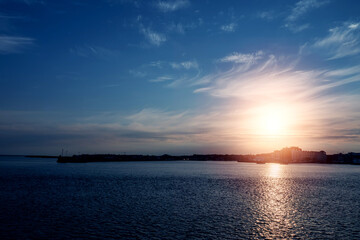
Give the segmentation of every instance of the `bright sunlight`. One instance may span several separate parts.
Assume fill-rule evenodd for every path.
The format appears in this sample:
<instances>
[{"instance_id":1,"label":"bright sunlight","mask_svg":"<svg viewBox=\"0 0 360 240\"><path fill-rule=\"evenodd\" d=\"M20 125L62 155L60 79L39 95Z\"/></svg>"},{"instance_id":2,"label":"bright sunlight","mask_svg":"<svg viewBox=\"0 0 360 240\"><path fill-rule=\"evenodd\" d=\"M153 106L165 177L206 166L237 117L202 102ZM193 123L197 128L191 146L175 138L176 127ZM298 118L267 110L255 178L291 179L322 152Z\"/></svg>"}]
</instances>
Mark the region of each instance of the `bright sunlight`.
<instances>
[{"instance_id":1,"label":"bright sunlight","mask_svg":"<svg viewBox=\"0 0 360 240\"><path fill-rule=\"evenodd\" d=\"M290 126L294 121L291 114L290 107L282 105L273 105L269 104L259 108L256 114L255 121L257 132L262 135L273 136L278 136L285 135L289 134Z\"/></svg>"}]
</instances>

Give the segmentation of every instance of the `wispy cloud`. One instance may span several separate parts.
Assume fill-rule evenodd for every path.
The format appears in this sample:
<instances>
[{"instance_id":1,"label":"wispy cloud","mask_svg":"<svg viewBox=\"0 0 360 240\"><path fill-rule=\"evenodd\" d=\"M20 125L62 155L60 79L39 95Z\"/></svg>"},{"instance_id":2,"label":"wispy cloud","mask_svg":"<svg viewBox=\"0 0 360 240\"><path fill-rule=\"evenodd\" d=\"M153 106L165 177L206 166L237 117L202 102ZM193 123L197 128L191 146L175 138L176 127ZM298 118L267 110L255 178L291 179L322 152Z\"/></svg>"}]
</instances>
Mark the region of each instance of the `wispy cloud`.
<instances>
[{"instance_id":1,"label":"wispy cloud","mask_svg":"<svg viewBox=\"0 0 360 240\"><path fill-rule=\"evenodd\" d=\"M300 70L296 70L296 60L291 61L272 55L265 56L262 52L260 56L256 58L257 54L247 54L246 57L237 57L232 55L225 57L226 61L230 61L242 63L252 63L251 66L245 67L241 64L235 66L227 71L202 77L207 79L205 86L199 89L194 92L207 92L216 97L237 97L245 99L265 99L288 98L298 100L316 95L324 91L351 83L360 82L360 68L357 66L334 69Z\"/></svg>"},{"instance_id":2,"label":"wispy cloud","mask_svg":"<svg viewBox=\"0 0 360 240\"><path fill-rule=\"evenodd\" d=\"M297 22L302 16L306 14L310 11L312 10L320 7L327 4L330 1L324 0L299 0L292 9L290 14L286 17L284 26L295 33L300 32L310 27L309 23L302 24L298 24Z\"/></svg>"},{"instance_id":3,"label":"wispy cloud","mask_svg":"<svg viewBox=\"0 0 360 240\"><path fill-rule=\"evenodd\" d=\"M229 23L231 24L223 25L219 28L223 31L228 32L234 32L236 30L237 24L235 23Z\"/></svg>"},{"instance_id":4,"label":"wispy cloud","mask_svg":"<svg viewBox=\"0 0 360 240\"><path fill-rule=\"evenodd\" d=\"M231 62L236 63L249 64L256 63L256 61L263 58L263 52L261 51L257 51L259 52L246 54L235 52L218 60L221 62Z\"/></svg>"},{"instance_id":5,"label":"wispy cloud","mask_svg":"<svg viewBox=\"0 0 360 240\"><path fill-rule=\"evenodd\" d=\"M129 70L129 72L132 76L141 78L147 76L147 72L138 70Z\"/></svg>"},{"instance_id":6,"label":"wispy cloud","mask_svg":"<svg viewBox=\"0 0 360 240\"><path fill-rule=\"evenodd\" d=\"M292 31L292 32L297 33L307 29L310 27L310 24L306 24L298 25L292 23L289 23L285 24L285 27Z\"/></svg>"},{"instance_id":7,"label":"wispy cloud","mask_svg":"<svg viewBox=\"0 0 360 240\"><path fill-rule=\"evenodd\" d=\"M177 32L177 33L184 34L185 32L185 28L183 24L179 23L172 23L167 26L169 32L170 31Z\"/></svg>"},{"instance_id":8,"label":"wispy cloud","mask_svg":"<svg viewBox=\"0 0 360 240\"><path fill-rule=\"evenodd\" d=\"M269 20L269 21L274 19L276 18L276 14L272 11L261 11L263 12L259 12L257 15L258 18Z\"/></svg>"},{"instance_id":9,"label":"wispy cloud","mask_svg":"<svg viewBox=\"0 0 360 240\"><path fill-rule=\"evenodd\" d=\"M318 0L299 0L292 9L290 14L286 19L287 21L291 21L292 22L298 19L304 15L311 10L314 9L318 8L328 3L330 1Z\"/></svg>"},{"instance_id":10,"label":"wispy cloud","mask_svg":"<svg viewBox=\"0 0 360 240\"><path fill-rule=\"evenodd\" d=\"M357 66L335 70L305 71L297 70L294 64L289 64L284 68L283 62L274 56L264 56L264 60L255 65L250 70L241 70L241 65L231 70L215 75L206 88L198 89L198 92L207 93L214 97L231 98L227 103L200 110L185 110L172 111L154 108L144 108L128 114L113 112L96 113L74 120L71 113L66 119L63 113L54 114L47 112L18 112L0 111L0 153L36 153L45 149L51 154L64 148L73 154L78 152L93 153L115 153L122 152L148 154L176 153L181 154L198 152L210 153L246 153L253 150L258 151L259 144L268 141L275 144L278 140L268 139L259 133L254 132L257 126L253 124L255 114L262 111L264 106L275 99L281 104L290 104L294 119L301 119L296 127L301 131L290 131L289 136L283 136L279 145L266 145L261 151L272 150L283 145L303 143L303 147L310 143L313 149L318 143L322 149L325 143L334 144L335 148L329 147L333 151L338 151L337 144L341 141L341 151L359 146L360 133L358 125L359 107L348 102L358 102L360 96L354 95L321 96L320 92L346 83L340 81L360 81L360 70ZM17 145L22 146L21 150L13 147ZM239 146L247 148L244 152Z\"/></svg>"},{"instance_id":11,"label":"wispy cloud","mask_svg":"<svg viewBox=\"0 0 360 240\"><path fill-rule=\"evenodd\" d=\"M167 76L160 76L154 79L149 80L149 82L161 82L168 81L173 79L173 77Z\"/></svg>"},{"instance_id":12,"label":"wispy cloud","mask_svg":"<svg viewBox=\"0 0 360 240\"><path fill-rule=\"evenodd\" d=\"M324 73L325 76L328 77L336 76L340 77L344 77L357 74L360 74L360 66L355 66L353 67L345 68L334 70L329 70L329 71Z\"/></svg>"},{"instance_id":13,"label":"wispy cloud","mask_svg":"<svg viewBox=\"0 0 360 240\"><path fill-rule=\"evenodd\" d=\"M159 1L156 3L156 7L161 11L166 12L172 12L177 10L180 9L188 7L190 4L191 3L187 0L174 0L172 1Z\"/></svg>"},{"instance_id":14,"label":"wispy cloud","mask_svg":"<svg viewBox=\"0 0 360 240\"><path fill-rule=\"evenodd\" d=\"M329 59L336 59L348 56L356 55L356 54L360 53L360 22L346 22L340 26L333 28L329 30L329 34L325 38L317 40L313 45L314 48L322 49L326 50L327 54L331 54L330 55Z\"/></svg>"},{"instance_id":15,"label":"wispy cloud","mask_svg":"<svg viewBox=\"0 0 360 240\"><path fill-rule=\"evenodd\" d=\"M138 0L106 0L109 4L110 6L118 4L128 4L133 6L137 8L140 8L142 6L143 2Z\"/></svg>"},{"instance_id":16,"label":"wispy cloud","mask_svg":"<svg viewBox=\"0 0 360 240\"><path fill-rule=\"evenodd\" d=\"M23 19L26 17L18 16L13 16L4 14L0 12L0 19Z\"/></svg>"},{"instance_id":17,"label":"wispy cloud","mask_svg":"<svg viewBox=\"0 0 360 240\"><path fill-rule=\"evenodd\" d=\"M174 70L185 69L185 70L198 69L199 67L199 65L197 61L195 60L191 60L179 62L172 62L160 60L156 61L153 61L149 63L140 66L141 69L154 68L161 70L161 72L176 69Z\"/></svg>"},{"instance_id":18,"label":"wispy cloud","mask_svg":"<svg viewBox=\"0 0 360 240\"><path fill-rule=\"evenodd\" d=\"M104 112L91 115L69 122L63 122L64 118L52 119L46 116L47 121L42 121L39 116L49 115L49 113L11 112L0 111L0 152L5 153L33 153L46 151L53 154L64 148L68 150L70 154L81 152L89 153L100 152L109 153L113 152L148 153L155 153L159 154L172 152L174 149L181 153L185 151L194 152L188 148L190 146L201 145L211 141L210 136L201 136L205 129L211 125L207 126L206 122L210 123L205 116L198 115L184 111L168 111L160 109L145 108L131 114L122 114L115 112ZM20 145L21 149L13 147ZM184 151L178 150L185 147Z\"/></svg>"},{"instance_id":19,"label":"wispy cloud","mask_svg":"<svg viewBox=\"0 0 360 240\"><path fill-rule=\"evenodd\" d=\"M357 89L360 82L360 69L357 65L342 67L336 69L328 68L305 70L298 69L297 60L272 55L264 56L250 66L244 67L244 64L235 65L227 71L210 74L197 80L202 86L195 89L194 94L208 94L214 98L228 99L230 103L236 103L233 110L240 109L242 113L237 116L238 124L245 128L238 131L244 133L249 132L249 142L255 135L256 129L250 129L255 125L251 122L255 114L262 115L268 106L282 106L293 120L293 125L287 140L296 142L300 139L317 140L324 136L335 136L340 141L347 141L354 138L359 139L359 134L355 133L345 135L337 134L331 130L340 129L350 132L358 126L356 120L359 116L360 107L351 103L360 102L360 96L356 90L350 91L345 89ZM328 143L333 140L327 139Z\"/></svg>"},{"instance_id":20,"label":"wispy cloud","mask_svg":"<svg viewBox=\"0 0 360 240\"><path fill-rule=\"evenodd\" d=\"M198 69L198 64L196 60L194 60L192 61L179 62L179 63L174 62L170 63L170 66L174 69L187 69L185 70L194 69Z\"/></svg>"},{"instance_id":21,"label":"wispy cloud","mask_svg":"<svg viewBox=\"0 0 360 240\"><path fill-rule=\"evenodd\" d=\"M128 72L135 77L141 77L152 83L160 83L165 85L166 87L173 88L181 86L188 86L193 82L200 77L202 71L196 59L191 60L174 62L160 60L141 65L135 69Z\"/></svg>"},{"instance_id":22,"label":"wispy cloud","mask_svg":"<svg viewBox=\"0 0 360 240\"><path fill-rule=\"evenodd\" d=\"M279 70L275 70L277 65L277 59L272 54L259 63L256 62L264 57L262 53L256 58L256 53L253 54L236 54L225 57L222 61L229 61L239 63L249 63L254 66L251 66L244 68L242 64L236 66L227 71L208 76L210 85L195 91L197 92L204 92L205 90L213 96L218 97L238 97L250 99L259 97L263 98L268 95L271 96L283 96L280 92L287 88L285 86L289 84L285 81L280 83L278 79L285 80L285 78L279 78L279 75L284 74ZM279 88L273 87L268 89L263 86L275 86L279 86ZM271 89L276 90L277 93L269 91ZM281 84L285 84L283 88ZM276 79L276 83L273 79Z\"/></svg>"},{"instance_id":23,"label":"wispy cloud","mask_svg":"<svg viewBox=\"0 0 360 240\"><path fill-rule=\"evenodd\" d=\"M190 22L184 23L177 22L179 23L171 22L167 24L166 25L166 30L169 32L173 32L181 34L185 34L187 31L192 30L193 30L200 27L203 23L203 22L202 18L198 18L197 20Z\"/></svg>"},{"instance_id":24,"label":"wispy cloud","mask_svg":"<svg viewBox=\"0 0 360 240\"><path fill-rule=\"evenodd\" d=\"M161 33L156 32L152 30L149 28L145 28L142 26L141 25L140 31L146 38L150 44L157 46L159 46L165 42L166 42L167 39L165 35Z\"/></svg>"},{"instance_id":25,"label":"wispy cloud","mask_svg":"<svg viewBox=\"0 0 360 240\"><path fill-rule=\"evenodd\" d=\"M0 54L18 53L25 49L25 48L34 44L35 39L26 37L9 36L3 35L4 36L0 36Z\"/></svg>"},{"instance_id":26,"label":"wispy cloud","mask_svg":"<svg viewBox=\"0 0 360 240\"><path fill-rule=\"evenodd\" d=\"M151 67L162 68L166 62L162 61L158 60L160 61L155 61L151 62L148 64L147 65Z\"/></svg>"},{"instance_id":27,"label":"wispy cloud","mask_svg":"<svg viewBox=\"0 0 360 240\"><path fill-rule=\"evenodd\" d=\"M99 112L80 118L64 121L64 117L60 117L56 114L50 114L53 118L49 118L49 113L8 112L0 111L0 152L7 153L34 153L43 152L44 147L51 154L65 148L72 154L80 152L91 153L113 153L122 152L148 154L176 153L180 154L197 152L212 153L248 153L254 149L258 151L258 146L265 141L277 142L276 139L265 140L263 135L252 132L251 126L254 112L263 109L236 101L230 101L233 103L195 111L172 111L154 108L145 108L129 114L114 112ZM291 104L295 118L302 118L301 125L302 129L300 135L292 132L289 136L285 136L281 146L288 144L298 143L299 139L314 143L318 142L337 143L342 142L341 149L360 147L359 140L360 132L357 124L358 112L343 102L358 100L348 95L344 100L336 98L318 101L316 107L312 109L300 104ZM303 119L309 110L317 113L310 119ZM353 111L353 122L347 118L343 118ZM263 148L260 151L273 150L274 146ZM22 146L21 150L13 147L17 145ZM243 152L239 145L247 149ZM334 106L329 110L327 106ZM337 107L338 111L332 111Z\"/></svg>"}]
</instances>

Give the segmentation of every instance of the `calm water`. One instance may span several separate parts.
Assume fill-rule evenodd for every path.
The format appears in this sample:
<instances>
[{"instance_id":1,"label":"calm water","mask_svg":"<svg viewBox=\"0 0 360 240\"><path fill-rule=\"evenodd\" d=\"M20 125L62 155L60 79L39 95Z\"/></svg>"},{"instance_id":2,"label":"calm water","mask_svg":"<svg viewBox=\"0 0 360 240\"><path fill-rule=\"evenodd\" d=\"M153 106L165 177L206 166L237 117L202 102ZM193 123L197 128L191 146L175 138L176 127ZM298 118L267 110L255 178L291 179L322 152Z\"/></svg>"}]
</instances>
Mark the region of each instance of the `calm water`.
<instances>
[{"instance_id":1,"label":"calm water","mask_svg":"<svg viewBox=\"0 0 360 240\"><path fill-rule=\"evenodd\" d=\"M244 239L279 238L306 239L360 239L360 166L351 166L308 164L290 165L211 162L143 162L68 164L57 164L54 159L29 159L18 157L0 157L0 239L62 239L66 238L153 239Z\"/></svg>"}]
</instances>

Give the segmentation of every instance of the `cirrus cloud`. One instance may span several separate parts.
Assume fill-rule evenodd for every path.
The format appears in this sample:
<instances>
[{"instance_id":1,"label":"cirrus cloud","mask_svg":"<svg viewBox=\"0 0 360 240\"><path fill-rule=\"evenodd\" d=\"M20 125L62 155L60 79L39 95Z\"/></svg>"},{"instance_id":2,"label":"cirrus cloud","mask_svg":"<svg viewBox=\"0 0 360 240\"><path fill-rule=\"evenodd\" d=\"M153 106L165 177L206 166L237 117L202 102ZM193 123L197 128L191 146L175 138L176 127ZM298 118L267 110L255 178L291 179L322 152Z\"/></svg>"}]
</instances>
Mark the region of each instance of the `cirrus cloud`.
<instances>
[{"instance_id":1,"label":"cirrus cloud","mask_svg":"<svg viewBox=\"0 0 360 240\"><path fill-rule=\"evenodd\" d=\"M167 39L165 35L154 31L149 28L147 28L141 27L140 32L145 36L149 43L156 46L160 46L162 43L166 42Z\"/></svg>"},{"instance_id":2,"label":"cirrus cloud","mask_svg":"<svg viewBox=\"0 0 360 240\"><path fill-rule=\"evenodd\" d=\"M360 53L360 22L346 22L341 25L330 29L329 34L325 37L316 41L313 45L314 48L326 50L330 60L335 59L342 58L347 56L351 56Z\"/></svg>"},{"instance_id":3,"label":"cirrus cloud","mask_svg":"<svg viewBox=\"0 0 360 240\"><path fill-rule=\"evenodd\" d=\"M257 51L259 52L246 54L235 52L233 53L220 59L219 61L221 62L225 62L242 63L247 63L249 64L254 63L258 60L263 58L263 52L261 51Z\"/></svg>"},{"instance_id":4,"label":"cirrus cloud","mask_svg":"<svg viewBox=\"0 0 360 240\"><path fill-rule=\"evenodd\" d=\"M156 4L156 6L160 11L165 12L171 12L175 11L179 9L188 7L190 4L191 3L187 0L176 0L174 1L158 1Z\"/></svg>"},{"instance_id":5,"label":"cirrus cloud","mask_svg":"<svg viewBox=\"0 0 360 240\"><path fill-rule=\"evenodd\" d=\"M35 40L32 38L24 37L10 36L2 35L4 36L0 36L0 54L18 53L22 51L25 48L33 44Z\"/></svg>"}]
</instances>

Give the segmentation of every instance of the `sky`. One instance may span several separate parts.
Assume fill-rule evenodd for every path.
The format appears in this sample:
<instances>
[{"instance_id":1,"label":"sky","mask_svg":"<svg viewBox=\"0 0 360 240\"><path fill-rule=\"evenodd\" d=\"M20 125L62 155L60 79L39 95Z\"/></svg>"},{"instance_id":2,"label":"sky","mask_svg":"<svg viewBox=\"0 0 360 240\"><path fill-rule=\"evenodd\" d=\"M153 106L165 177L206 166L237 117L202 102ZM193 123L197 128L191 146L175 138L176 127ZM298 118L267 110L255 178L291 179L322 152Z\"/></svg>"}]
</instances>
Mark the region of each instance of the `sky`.
<instances>
[{"instance_id":1,"label":"sky","mask_svg":"<svg viewBox=\"0 0 360 240\"><path fill-rule=\"evenodd\" d=\"M77 0L67 1L27 0L0 0L0 154L60 154L63 148L68 154L90 153L165 154L251 154L268 152L288 146L298 146L305 150L324 150L328 153L347 152L360 152L360 1L340 0L251 1L159 0L138 1L134 0Z\"/></svg>"}]
</instances>

